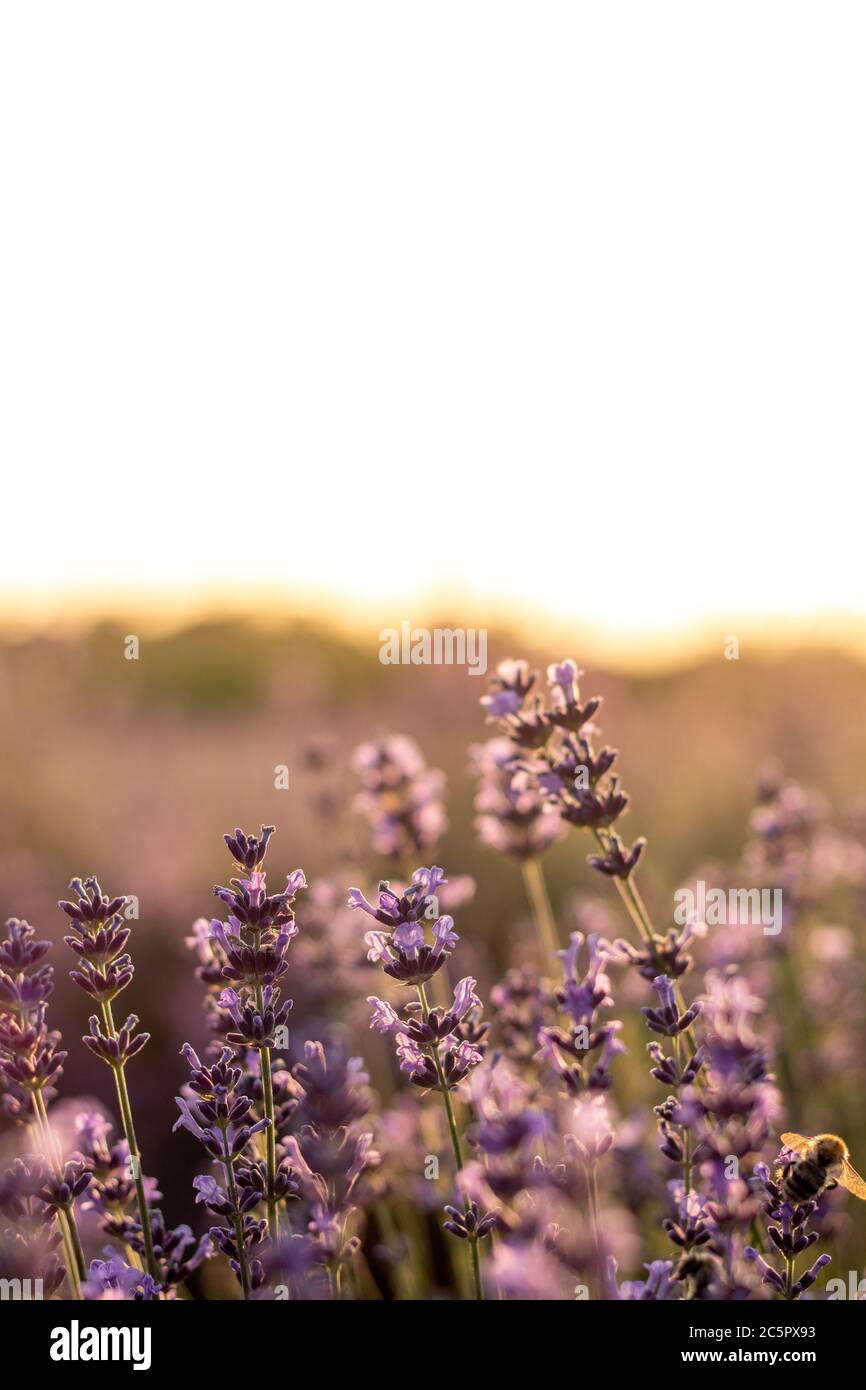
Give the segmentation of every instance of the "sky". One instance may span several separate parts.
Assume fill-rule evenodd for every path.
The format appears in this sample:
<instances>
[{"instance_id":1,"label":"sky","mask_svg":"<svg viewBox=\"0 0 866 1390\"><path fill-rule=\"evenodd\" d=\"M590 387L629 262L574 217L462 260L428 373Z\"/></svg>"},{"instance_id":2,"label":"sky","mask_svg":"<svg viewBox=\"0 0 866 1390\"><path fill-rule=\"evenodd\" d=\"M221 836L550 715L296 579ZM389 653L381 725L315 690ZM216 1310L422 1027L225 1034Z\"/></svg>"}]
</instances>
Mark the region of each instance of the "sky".
<instances>
[{"instance_id":1,"label":"sky","mask_svg":"<svg viewBox=\"0 0 866 1390\"><path fill-rule=\"evenodd\" d=\"M866 97L861 72L866 13L858 4L639 4L371 4L178 4L5 7L0 18L0 164L7 211L0 226L3 505L0 618L43 622L133 607L166 613L223 603L266 609L286 604L387 625L435 611L584 626L614 644L675 642L754 625L780 634L864 630L863 525L866 187L861 176Z\"/></svg>"}]
</instances>

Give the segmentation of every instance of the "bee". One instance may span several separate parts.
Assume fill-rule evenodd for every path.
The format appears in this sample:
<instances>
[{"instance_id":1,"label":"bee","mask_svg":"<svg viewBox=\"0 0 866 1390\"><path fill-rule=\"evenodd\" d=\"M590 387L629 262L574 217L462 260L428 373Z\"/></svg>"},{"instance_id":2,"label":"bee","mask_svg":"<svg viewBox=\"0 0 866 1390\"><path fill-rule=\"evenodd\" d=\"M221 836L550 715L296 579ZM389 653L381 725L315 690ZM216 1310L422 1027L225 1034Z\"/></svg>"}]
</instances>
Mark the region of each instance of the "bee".
<instances>
[{"instance_id":1,"label":"bee","mask_svg":"<svg viewBox=\"0 0 866 1390\"><path fill-rule=\"evenodd\" d=\"M850 1163L848 1146L838 1135L825 1134L809 1137L793 1133L786 1133L781 1136L782 1144L799 1156L786 1166L779 1182L783 1198L794 1205L815 1200L830 1187L839 1184L862 1200L866 1200L866 1183Z\"/></svg>"},{"instance_id":2,"label":"bee","mask_svg":"<svg viewBox=\"0 0 866 1390\"><path fill-rule=\"evenodd\" d=\"M718 1265L714 1256L705 1250L698 1248L685 1253L680 1257L672 1274L672 1278L687 1284L687 1291L684 1295L685 1299L701 1298L711 1287L718 1274Z\"/></svg>"}]
</instances>

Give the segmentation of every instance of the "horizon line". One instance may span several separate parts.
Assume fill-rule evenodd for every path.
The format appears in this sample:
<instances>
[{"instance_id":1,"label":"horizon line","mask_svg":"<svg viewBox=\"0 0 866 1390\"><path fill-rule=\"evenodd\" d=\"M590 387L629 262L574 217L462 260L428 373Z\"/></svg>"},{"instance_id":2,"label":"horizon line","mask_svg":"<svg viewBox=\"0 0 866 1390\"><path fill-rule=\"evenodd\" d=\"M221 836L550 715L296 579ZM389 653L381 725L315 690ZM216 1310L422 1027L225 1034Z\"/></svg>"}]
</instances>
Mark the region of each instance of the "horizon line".
<instances>
[{"instance_id":1,"label":"horizon line","mask_svg":"<svg viewBox=\"0 0 866 1390\"><path fill-rule=\"evenodd\" d=\"M65 634L86 631L105 623L120 626L135 622L148 631L164 634L207 623L239 620L267 630L284 624L319 623L334 633L357 641L363 632L371 641L408 620L418 628L459 627L482 629L527 640L534 649L554 643L563 644L612 669L652 671L678 668L714 654L722 655L729 637L737 637L741 656L754 655L756 648L770 656L798 650L836 650L866 662L866 616L836 611L816 612L808 615L716 613L685 623L627 628L515 604L508 599L486 600L446 592L408 597L401 601L342 599L311 591L291 596L253 588L230 592L209 587L192 591L114 590L111 599L89 591L40 597L0 595L0 641L16 642L54 630Z\"/></svg>"}]
</instances>

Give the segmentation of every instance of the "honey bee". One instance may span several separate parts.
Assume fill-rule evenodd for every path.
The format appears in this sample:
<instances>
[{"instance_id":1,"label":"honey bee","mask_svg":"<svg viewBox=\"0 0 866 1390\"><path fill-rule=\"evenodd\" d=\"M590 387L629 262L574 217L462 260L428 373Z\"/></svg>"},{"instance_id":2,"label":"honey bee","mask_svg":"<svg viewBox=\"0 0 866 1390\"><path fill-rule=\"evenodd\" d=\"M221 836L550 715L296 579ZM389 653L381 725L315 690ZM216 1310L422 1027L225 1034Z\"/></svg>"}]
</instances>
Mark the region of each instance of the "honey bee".
<instances>
[{"instance_id":1,"label":"honey bee","mask_svg":"<svg viewBox=\"0 0 866 1390\"><path fill-rule=\"evenodd\" d=\"M831 1186L838 1184L862 1200L866 1200L866 1183L850 1163L848 1147L838 1135L825 1134L809 1137L793 1133L785 1133L780 1137L783 1145L797 1154L798 1158L785 1167L780 1183L783 1198L794 1205L816 1199Z\"/></svg>"}]
</instances>

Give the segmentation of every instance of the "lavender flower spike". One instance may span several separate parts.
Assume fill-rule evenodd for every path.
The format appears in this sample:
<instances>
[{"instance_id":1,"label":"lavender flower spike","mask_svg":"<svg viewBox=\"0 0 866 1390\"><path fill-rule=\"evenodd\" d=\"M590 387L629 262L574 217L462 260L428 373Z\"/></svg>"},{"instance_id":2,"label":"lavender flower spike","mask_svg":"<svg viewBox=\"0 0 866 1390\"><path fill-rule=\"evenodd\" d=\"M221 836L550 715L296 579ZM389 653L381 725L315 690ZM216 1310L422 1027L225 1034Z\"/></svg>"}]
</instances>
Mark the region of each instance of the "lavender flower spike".
<instances>
[{"instance_id":1,"label":"lavender flower spike","mask_svg":"<svg viewBox=\"0 0 866 1390\"><path fill-rule=\"evenodd\" d=\"M350 891L349 905L371 914L386 930L367 933L370 960L381 963L387 975L416 988L418 1001L404 1005L400 1011L374 995L367 998L372 1007L371 1027L380 1032L394 1034L400 1069L419 1089L439 1091L443 1099L457 1174L463 1176L464 1158L451 1093L482 1062L486 1026L478 1022L481 1006L474 977L466 976L455 986L452 1006L430 1008L424 984L440 969L458 940L451 918L441 917L433 925L434 947L427 944L425 930L430 901L439 885L446 881L440 868L417 869L408 888L398 897L386 883L381 884L377 906L370 905L357 888ZM493 1225L466 1194L463 1216L458 1220L449 1206L446 1229L470 1243L476 1298L484 1298L478 1244Z\"/></svg>"},{"instance_id":2,"label":"lavender flower spike","mask_svg":"<svg viewBox=\"0 0 866 1390\"><path fill-rule=\"evenodd\" d=\"M7 920L5 940L0 941L0 1081L4 1111L21 1126L33 1120L46 1161L37 1156L8 1170L0 1180L0 1210L8 1201L18 1208L30 1227L26 1236L16 1232L14 1246L19 1256L30 1256L50 1289L59 1287L64 1275L54 1251L62 1238L69 1281L75 1296L80 1297L80 1282L86 1272L73 1201L89 1186L90 1176L79 1163L63 1163L63 1156L51 1130L46 1105L54 1096L67 1054L60 1049L60 1033L47 1030L47 1001L53 990L53 967L43 962L51 943L37 940L35 930L28 922L14 918ZM51 1228L56 1218L61 1237Z\"/></svg>"},{"instance_id":3,"label":"lavender flower spike","mask_svg":"<svg viewBox=\"0 0 866 1390\"><path fill-rule=\"evenodd\" d=\"M225 1041L235 1047L256 1048L267 1128L267 1183L266 1198L270 1239L278 1238L277 1206L281 1196L277 1162L276 1116L271 1052L275 1045L278 1031L284 1032L292 1001L281 1001L281 981L289 969L287 950L298 931L292 907L296 893L306 886L305 876L299 868L287 876L285 891L270 894L262 865L274 827L263 826L259 837L249 836L239 829L224 838L238 868L247 877L233 877L228 886L215 885L213 894L230 909L226 925L214 918L209 944L220 965L220 974L233 988L222 990L217 999L221 1020L235 1025L222 1031Z\"/></svg>"},{"instance_id":4,"label":"lavender flower spike","mask_svg":"<svg viewBox=\"0 0 866 1390\"><path fill-rule=\"evenodd\" d=\"M71 920L73 934L64 939L80 961L80 967L69 975L100 1007L102 1028L96 1014L90 1018L90 1033L83 1038L85 1045L111 1068L114 1077L121 1119L133 1170L147 1271L155 1283L162 1283L162 1275L155 1256L149 1207L125 1070L128 1061L146 1045L149 1034L132 1035L139 1018L131 1014L118 1034L111 1002L132 981L134 970L130 956L122 951L130 935L121 914L129 900L124 896L111 897L103 893L96 876L73 879L70 885L77 900L61 900L59 906Z\"/></svg>"}]
</instances>

